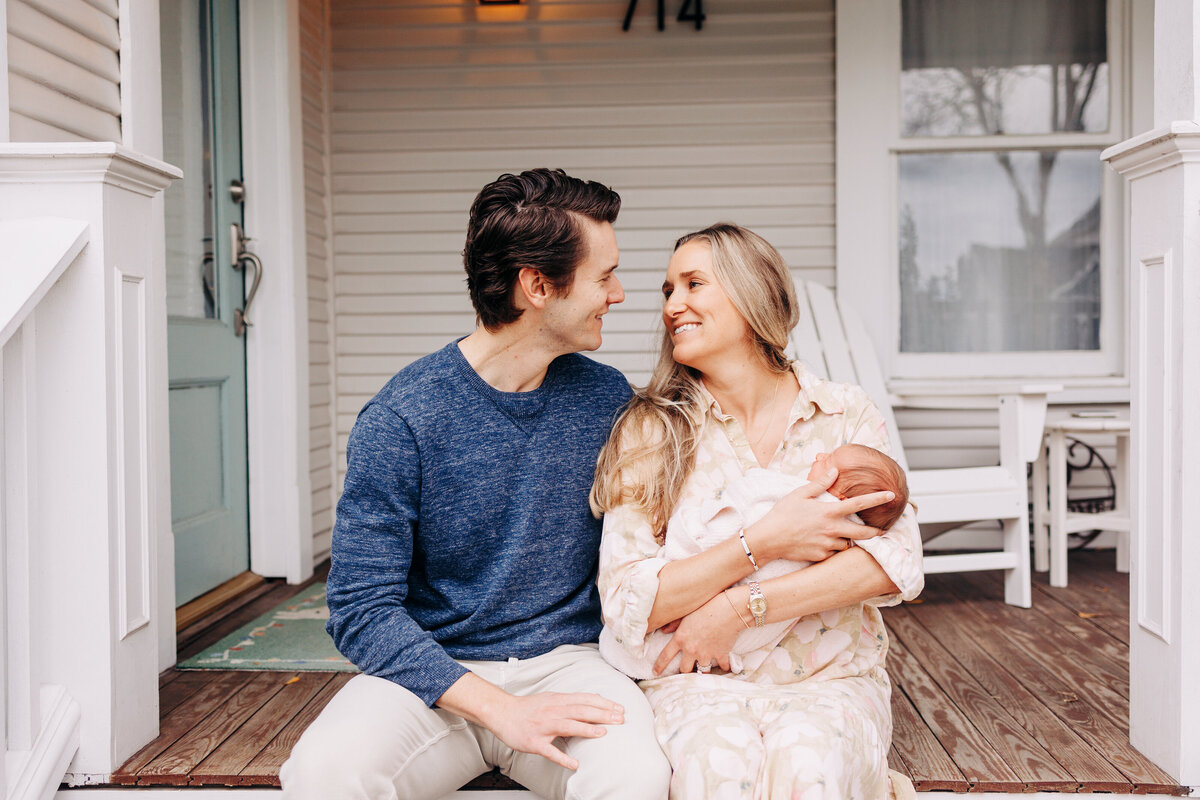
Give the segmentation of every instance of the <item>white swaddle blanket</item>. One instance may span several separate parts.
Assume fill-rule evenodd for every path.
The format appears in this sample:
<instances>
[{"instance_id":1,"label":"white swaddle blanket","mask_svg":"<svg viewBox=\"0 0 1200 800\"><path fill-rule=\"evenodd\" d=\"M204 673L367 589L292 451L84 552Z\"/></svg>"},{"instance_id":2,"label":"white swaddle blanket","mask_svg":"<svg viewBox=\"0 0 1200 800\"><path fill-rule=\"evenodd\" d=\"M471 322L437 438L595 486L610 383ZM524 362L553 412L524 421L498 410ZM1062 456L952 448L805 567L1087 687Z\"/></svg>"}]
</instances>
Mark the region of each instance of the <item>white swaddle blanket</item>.
<instances>
[{"instance_id":1,"label":"white swaddle blanket","mask_svg":"<svg viewBox=\"0 0 1200 800\"><path fill-rule=\"evenodd\" d=\"M723 541L737 536L739 531L762 518L783 496L807 483L804 479L761 468L753 468L726 486L720 497L694 507L679 510L669 521L662 556L670 561L680 560L702 552ZM646 635L643 657L636 658L616 640L616 635L606 624L600 636L600 652L606 661L632 678L643 679L655 677L653 666L672 634L655 631ZM755 670L796 623L797 618L744 630L737 637L730 655L731 672L738 673ZM777 559L764 565L750 577L739 582L745 585L749 580L766 581L806 567L812 562L797 562ZM681 657L677 654L661 675L678 674ZM817 499L833 502L838 499L827 492Z\"/></svg>"}]
</instances>

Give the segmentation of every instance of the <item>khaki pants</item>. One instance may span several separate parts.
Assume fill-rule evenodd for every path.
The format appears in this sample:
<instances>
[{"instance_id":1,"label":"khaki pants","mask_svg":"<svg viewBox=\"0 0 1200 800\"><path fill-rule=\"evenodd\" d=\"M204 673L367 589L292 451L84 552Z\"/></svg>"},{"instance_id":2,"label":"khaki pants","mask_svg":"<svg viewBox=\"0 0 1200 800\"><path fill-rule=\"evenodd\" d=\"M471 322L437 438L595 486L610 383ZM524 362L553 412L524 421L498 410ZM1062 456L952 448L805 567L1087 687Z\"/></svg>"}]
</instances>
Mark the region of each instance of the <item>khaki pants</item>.
<instances>
[{"instance_id":1,"label":"khaki pants","mask_svg":"<svg viewBox=\"0 0 1200 800\"><path fill-rule=\"evenodd\" d=\"M474 673L513 694L592 692L619 703L625 708L625 723L608 726L607 735L596 739L574 738L556 743L581 763L577 771L567 771L542 757L513 751L487 730L446 711L430 708L409 691L388 680L359 674L342 688L298 741L280 774L286 800L348 800L352 798L402 800L443 798L493 766L547 800L598 798L662 800L667 794L669 766L655 739L653 717L643 694L634 683L602 660L595 645L566 645L533 659L460 662Z\"/></svg>"}]
</instances>

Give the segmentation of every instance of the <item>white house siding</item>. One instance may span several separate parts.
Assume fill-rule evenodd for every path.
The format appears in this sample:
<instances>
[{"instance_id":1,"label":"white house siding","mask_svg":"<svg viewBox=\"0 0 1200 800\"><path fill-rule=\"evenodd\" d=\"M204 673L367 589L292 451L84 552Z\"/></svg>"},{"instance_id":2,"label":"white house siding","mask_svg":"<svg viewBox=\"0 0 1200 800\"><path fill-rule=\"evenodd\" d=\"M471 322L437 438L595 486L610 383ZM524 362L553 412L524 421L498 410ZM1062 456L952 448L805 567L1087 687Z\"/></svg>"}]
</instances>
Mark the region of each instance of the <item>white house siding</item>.
<instances>
[{"instance_id":1,"label":"white house siding","mask_svg":"<svg viewBox=\"0 0 1200 800\"><path fill-rule=\"evenodd\" d=\"M121 141L121 116L118 15L118 0L6 0L10 137L13 142L90 141Z\"/></svg>"},{"instance_id":2,"label":"white house siding","mask_svg":"<svg viewBox=\"0 0 1200 800\"><path fill-rule=\"evenodd\" d=\"M310 459L312 498L314 563L319 563L328 557L333 519L335 470L334 449L332 316L330 238L329 103L330 48L329 0L300 0L301 81L304 155L308 294L309 302L310 414Z\"/></svg>"},{"instance_id":3,"label":"white house siding","mask_svg":"<svg viewBox=\"0 0 1200 800\"><path fill-rule=\"evenodd\" d=\"M834 277L833 0L747 0L706 6L708 18L701 32L669 15L665 32L654 30L654 2L641 3L631 32L620 31L625 0L548 0L516 6L481 7L477 3L340 0L332 8L333 44L332 136L336 393L339 470L344 468L344 441L360 407L397 369L474 328L461 265L467 210L476 191L499 173L546 165L613 185L625 201L617 227L626 300L606 318L604 347L597 356L642 383L650 370L660 299L658 289L672 243L679 234L716 221L733 220L756 229L777 245L798 274L831 286Z\"/></svg>"}]
</instances>

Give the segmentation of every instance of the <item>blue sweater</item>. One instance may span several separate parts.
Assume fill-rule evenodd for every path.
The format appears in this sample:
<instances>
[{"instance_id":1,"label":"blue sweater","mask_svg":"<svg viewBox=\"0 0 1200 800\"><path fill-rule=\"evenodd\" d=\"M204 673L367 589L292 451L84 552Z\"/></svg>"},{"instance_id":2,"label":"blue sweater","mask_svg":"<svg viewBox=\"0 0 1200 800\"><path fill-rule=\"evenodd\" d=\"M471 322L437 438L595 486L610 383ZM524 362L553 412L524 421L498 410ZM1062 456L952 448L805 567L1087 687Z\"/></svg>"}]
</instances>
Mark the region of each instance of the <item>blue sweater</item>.
<instances>
[{"instance_id":1,"label":"blue sweater","mask_svg":"<svg viewBox=\"0 0 1200 800\"><path fill-rule=\"evenodd\" d=\"M361 411L347 445L348 471L333 533L332 560L327 589L330 618L327 629L340 651L363 671L401 684L431 705L467 671L452 659L485 660L534 657L561 645L596 641L600 628L596 577L600 529L586 502L598 453L631 389L619 371L573 353L553 361L540 388L522 393L498 392L476 374L454 342L398 372Z\"/></svg>"}]
</instances>

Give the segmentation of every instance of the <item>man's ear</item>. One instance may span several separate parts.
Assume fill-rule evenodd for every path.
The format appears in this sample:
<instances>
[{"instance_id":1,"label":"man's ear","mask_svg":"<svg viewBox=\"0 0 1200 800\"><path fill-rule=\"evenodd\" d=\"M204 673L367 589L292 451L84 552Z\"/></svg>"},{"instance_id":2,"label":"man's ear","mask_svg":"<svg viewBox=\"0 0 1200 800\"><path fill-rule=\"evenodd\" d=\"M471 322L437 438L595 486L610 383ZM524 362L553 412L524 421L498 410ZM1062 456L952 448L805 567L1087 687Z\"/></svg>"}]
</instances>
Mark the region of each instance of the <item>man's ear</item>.
<instances>
[{"instance_id":1,"label":"man's ear","mask_svg":"<svg viewBox=\"0 0 1200 800\"><path fill-rule=\"evenodd\" d=\"M518 277L518 289L525 301L530 307L540 309L544 307L548 299L553 294L553 287L543 274L538 270L526 267L520 270Z\"/></svg>"}]
</instances>

